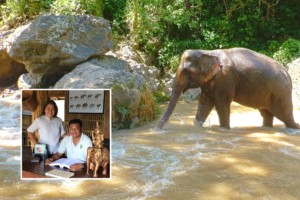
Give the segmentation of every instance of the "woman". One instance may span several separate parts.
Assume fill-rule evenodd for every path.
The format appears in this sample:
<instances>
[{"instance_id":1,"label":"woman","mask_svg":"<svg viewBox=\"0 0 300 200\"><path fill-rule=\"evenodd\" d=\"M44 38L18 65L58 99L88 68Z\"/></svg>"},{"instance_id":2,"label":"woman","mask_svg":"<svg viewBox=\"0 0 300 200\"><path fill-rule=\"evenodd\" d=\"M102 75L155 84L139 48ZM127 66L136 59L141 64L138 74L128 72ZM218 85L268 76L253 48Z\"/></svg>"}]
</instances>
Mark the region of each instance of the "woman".
<instances>
[{"instance_id":1,"label":"woman","mask_svg":"<svg viewBox=\"0 0 300 200\"><path fill-rule=\"evenodd\" d=\"M47 150L49 155L55 154L57 151L59 144L60 137L64 135L65 131L64 126L61 119L58 116L57 118L58 108L56 104L53 100L48 100L44 106L42 115L34 120L34 122L29 126L27 130L28 132L28 136L33 146L38 143L45 144L47 145ZM38 139L35 135L35 131L39 131L39 141Z\"/></svg>"}]
</instances>

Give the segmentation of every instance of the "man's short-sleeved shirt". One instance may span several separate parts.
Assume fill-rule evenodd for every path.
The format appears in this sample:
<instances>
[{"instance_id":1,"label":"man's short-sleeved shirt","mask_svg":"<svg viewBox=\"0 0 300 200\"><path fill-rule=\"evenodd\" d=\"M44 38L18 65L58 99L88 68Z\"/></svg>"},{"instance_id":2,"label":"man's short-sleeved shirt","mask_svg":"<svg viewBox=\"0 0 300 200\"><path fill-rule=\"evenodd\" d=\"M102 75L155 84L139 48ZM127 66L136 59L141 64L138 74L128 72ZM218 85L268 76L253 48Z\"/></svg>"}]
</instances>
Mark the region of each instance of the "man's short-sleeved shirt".
<instances>
[{"instance_id":1,"label":"man's short-sleeved shirt","mask_svg":"<svg viewBox=\"0 0 300 200\"><path fill-rule=\"evenodd\" d=\"M47 144L48 153L52 154L56 153L59 145L59 140L61 135L62 135L66 132L62 121L59 117L49 118L45 115L42 115L34 120L34 122L28 127L27 131L30 132L34 133L36 131L40 132L39 133L39 143Z\"/></svg>"},{"instance_id":2,"label":"man's short-sleeved shirt","mask_svg":"<svg viewBox=\"0 0 300 200\"><path fill-rule=\"evenodd\" d=\"M65 136L63 140L61 142L58 149L58 152L62 154L65 153L66 153L68 158L77 159L86 162L87 153L87 149L90 147L92 147L92 142L90 138L86 135L82 133L81 136L80 141L75 145L74 145L72 136Z\"/></svg>"}]
</instances>

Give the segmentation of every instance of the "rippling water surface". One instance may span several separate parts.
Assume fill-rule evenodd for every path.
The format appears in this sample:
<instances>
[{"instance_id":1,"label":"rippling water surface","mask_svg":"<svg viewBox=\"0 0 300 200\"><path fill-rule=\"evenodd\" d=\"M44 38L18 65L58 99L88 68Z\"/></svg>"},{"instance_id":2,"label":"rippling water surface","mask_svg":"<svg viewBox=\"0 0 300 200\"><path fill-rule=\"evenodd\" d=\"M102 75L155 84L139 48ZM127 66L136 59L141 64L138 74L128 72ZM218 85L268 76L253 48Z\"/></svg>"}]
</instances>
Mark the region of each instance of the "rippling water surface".
<instances>
[{"instance_id":1,"label":"rippling water surface","mask_svg":"<svg viewBox=\"0 0 300 200\"><path fill-rule=\"evenodd\" d=\"M0 101L1 126L0 147L1 151L0 158L0 193L1 199L103 199L279 199L300 199L300 192L299 188L300 182L300 130L285 129L281 121L275 121L275 128L260 128L262 121L258 111L234 104L232 106L231 124L233 128L229 130L222 129L217 126L218 120L215 112L211 113L205 128L200 128L192 126L197 106L197 103L179 103L169 121L165 126L165 130L157 133L154 129L157 121L136 129L115 131L112 136L112 180L86 181L19 181L20 174L19 170L20 156L19 146L20 142L19 111L18 102L6 102ZM295 110L295 119L300 122L300 108Z\"/></svg>"}]
</instances>

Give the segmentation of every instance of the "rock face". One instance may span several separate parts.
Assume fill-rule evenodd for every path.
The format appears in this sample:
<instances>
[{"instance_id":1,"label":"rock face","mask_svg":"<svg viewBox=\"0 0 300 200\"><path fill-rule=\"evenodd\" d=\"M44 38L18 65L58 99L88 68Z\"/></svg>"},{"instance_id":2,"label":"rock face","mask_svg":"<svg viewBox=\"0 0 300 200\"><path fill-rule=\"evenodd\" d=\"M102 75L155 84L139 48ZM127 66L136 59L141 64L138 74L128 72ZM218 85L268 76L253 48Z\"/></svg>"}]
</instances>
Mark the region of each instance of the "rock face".
<instances>
[{"instance_id":1,"label":"rock face","mask_svg":"<svg viewBox=\"0 0 300 200\"><path fill-rule=\"evenodd\" d=\"M12 59L8 54L6 50L6 45L4 42L7 37L12 33L12 31L8 31L1 34L0 35L0 86L8 86L16 82L16 81L21 74L26 72L25 67L24 65Z\"/></svg>"},{"instance_id":2,"label":"rock face","mask_svg":"<svg viewBox=\"0 0 300 200\"><path fill-rule=\"evenodd\" d=\"M112 34L109 22L103 19L87 16L40 16L30 23L18 28L4 41L5 45L4 52L7 58L23 63L29 73L19 75L18 86L21 89L36 88L47 88L54 85L54 88L65 88L69 89L76 88L86 88L90 89L107 88L112 88L113 126L116 128L128 128L136 126L153 119L155 112L152 92L158 88L159 83L158 78L159 72L156 68L145 65L139 57L140 55L129 46L122 46L117 53L106 54L112 47Z\"/></svg>"},{"instance_id":3,"label":"rock face","mask_svg":"<svg viewBox=\"0 0 300 200\"><path fill-rule=\"evenodd\" d=\"M131 73L127 71L129 65L126 61L110 56L104 56L104 57L91 60L79 65L71 72L67 74L55 84L54 88L94 88L92 89L101 88L112 88L112 122L114 128L131 128L139 125L146 121L151 121L154 117L154 104L151 91L148 87L144 78L140 75L135 73Z\"/></svg>"},{"instance_id":4,"label":"rock face","mask_svg":"<svg viewBox=\"0 0 300 200\"><path fill-rule=\"evenodd\" d=\"M125 44L120 44L120 48L112 54L116 57L127 61L128 63L127 71L137 74L142 75L145 80L148 87L153 91L158 90L159 84L159 71L156 67L152 66L148 66L145 64L145 59L143 59L143 56L139 55L139 53L131 47Z\"/></svg>"},{"instance_id":5,"label":"rock face","mask_svg":"<svg viewBox=\"0 0 300 200\"><path fill-rule=\"evenodd\" d=\"M17 85L19 89L38 88L40 88L42 85L43 80L43 76L39 74L29 73L25 73L20 76L18 80Z\"/></svg>"},{"instance_id":6,"label":"rock face","mask_svg":"<svg viewBox=\"0 0 300 200\"><path fill-rule=\"evenodd\" d=\"M153 120L155 116L155 112L153 99L151 90L144 86L138 87L134 87L132 88L121 85L120 84L118 88L116 85L113 89L112 100L113 109L112 112L112 122L114 128L132 128L142 124L145 122Z\"/></svg>"},{"instance_id":7,"label":"rock face","mask_svg":"<svg viewBox=\"0 0 300 200\"><path fill-rule=\"evenodd\" d=\"M7 51L0 50L0 58L1 62L0 67L0 86L8 86L16 82L19 76L24 73L26 72L25 67L24 65L10 58L6 52Z\"/></svg>"},{"instance_id":8,"label":"rock face","mask_svg":"<svg viewBox=\"0 0 300 200\"><path fill-rule=\"evenodd\" d=\"M111 88L115 84L126 84L131 78L134 82L133 83L137 85L141 85L144 84L144 80L139 76L133 74L125 70L128 65L126 61L121 60L111 56L105 56L101 58L96 58L89 61L81 64L77 66L74 70L67 74L55 84L54 88Z\"/></svg>"},{"instance_id":9,"label":"rock face","mask_svg":"<svg viewBox=\"0 0 300 200\"><path fill-rule=\"evenodd\" d=\"M29 73L41 74L46 76L56 74L62 74L70 71L77 65L87 60L91 57L103 55L112 48L113 43L112 38L112 33L109 22L107 20L86 15L80 16L58 16L51 15L47 16L39 16L31 23L17 29L8 41L9 44L8 53L10 57L19 62L25 64L26 68Z\"/></svg>"},{"instance_id":10,"label":"rock face","mask_svg":"<svg viewBox=\"0 0 300 200\"><path fill-rule=\"evenodd\" d=\"M164 77L165 78L161 80L161 89L162 91L165 95L170 97L172 92L173 84L176 74L177 73L171 72L169 74ZM190 89L185 92L185 93L180 96L180 100L186 101L187 102L197 100L200 98L201 92L201 88L198 88L194 89Z\"/></svg>"}]
</instances>

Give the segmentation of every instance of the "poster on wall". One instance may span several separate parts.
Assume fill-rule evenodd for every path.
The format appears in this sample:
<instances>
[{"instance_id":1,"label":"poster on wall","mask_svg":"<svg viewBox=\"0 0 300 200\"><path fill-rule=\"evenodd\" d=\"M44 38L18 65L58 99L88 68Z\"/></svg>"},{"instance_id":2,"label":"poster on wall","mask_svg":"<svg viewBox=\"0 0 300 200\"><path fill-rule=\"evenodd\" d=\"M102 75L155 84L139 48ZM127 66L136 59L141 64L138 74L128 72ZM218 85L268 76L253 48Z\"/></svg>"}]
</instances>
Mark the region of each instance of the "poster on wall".
<instances>
[{"instance_id":1,"label":"poster on wall","mask_svg":"<svg viewBox=\"0 0 300 200\"><path fill-rule=\"evenodd\" d=\"M103 113L104 111L104 90L84 90L86 91L80 90L70 90L69 93L69 112L72 113Z\"/></svg>"}]
</instances>

